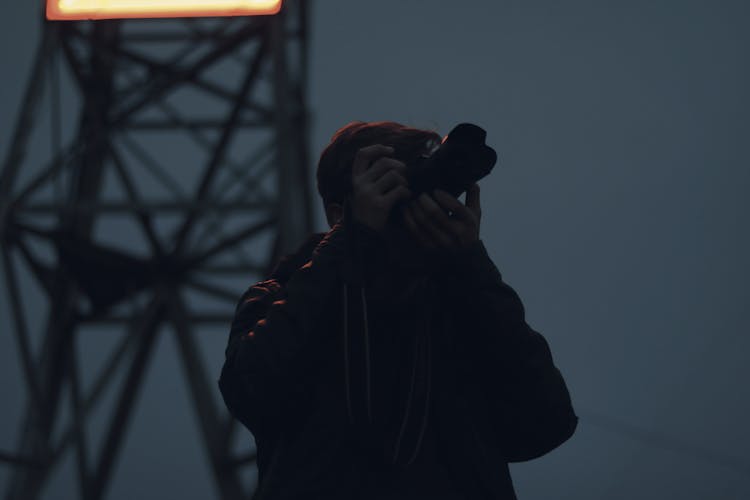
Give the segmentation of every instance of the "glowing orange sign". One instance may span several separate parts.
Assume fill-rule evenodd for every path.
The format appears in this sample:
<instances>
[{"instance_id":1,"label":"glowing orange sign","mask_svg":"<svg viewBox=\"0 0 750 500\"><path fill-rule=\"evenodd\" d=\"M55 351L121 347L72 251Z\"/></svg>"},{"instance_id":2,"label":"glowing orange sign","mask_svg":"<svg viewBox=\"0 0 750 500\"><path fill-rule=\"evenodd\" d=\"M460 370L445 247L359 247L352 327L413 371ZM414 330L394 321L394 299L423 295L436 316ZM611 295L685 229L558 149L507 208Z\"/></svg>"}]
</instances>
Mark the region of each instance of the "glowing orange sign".
<instances>
[{"instance_id":1,"label":"glowing orange sign","mask_svg":"<svg viewBox=\"0 0 750 500\"><path fill-rule=\"evenodd\" d=\"M281 8L282 0L47 0L46 17L51 20L69 20L131 18L158 18L193 17L267 15L276 14Z\"/></svg>"}]
</instances>

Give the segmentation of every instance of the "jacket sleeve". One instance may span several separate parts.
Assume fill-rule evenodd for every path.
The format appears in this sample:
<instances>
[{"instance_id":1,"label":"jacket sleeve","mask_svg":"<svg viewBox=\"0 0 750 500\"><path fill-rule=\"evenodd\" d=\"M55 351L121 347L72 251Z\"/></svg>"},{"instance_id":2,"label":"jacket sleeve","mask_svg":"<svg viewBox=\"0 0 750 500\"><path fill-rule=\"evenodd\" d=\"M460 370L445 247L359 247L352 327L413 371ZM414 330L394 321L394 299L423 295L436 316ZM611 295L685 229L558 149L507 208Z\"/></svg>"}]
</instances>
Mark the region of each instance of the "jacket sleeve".
<instances>
[{"instance_id":1,"label":"jacket sleeve","mask_svg":"<svg viewBox=\"0 0 750 500\"><path fill-rule=\"evenodd\" d=\"M523 304L515 291L503 281L500 273L488 255L483 243L480 239L471 247L455 256L444 275L445 283L452 298L461 310L462 327L452 342L459 343L468 360L469 380L478 386L475 393L483 395L479 405L487 409L490 418L496 446L508 462L526 461L541 456L557 447L571 437L575 430L578 419L573 409L568 389L560 372L555 366L546 340L526 323Z\"/></svg>"},{"instance_id":2,"label":"jacket sleeve","mask_svg":"<svg viewBox=\"0 0 750 500\"><path fill-rule=\"evenodd\" d=\"M284 286L275 280L259 282L249 288L240 299L231 327L223 365L218 383L220 391L231 414L241 422L256 436L275 431L298 418L313 394L311 390L317 363L321 362L324 349L330 346L335 334L324 326L331 323L331 301L337 298L336 291L350 266L346 265L352 252L346 244L348 231L357 236L355 247L371 246L379 242L377 233L362 230L358 224L351 229L337 223L320 241L308 262L293 273Z\"/></svg>"}]
</instances>

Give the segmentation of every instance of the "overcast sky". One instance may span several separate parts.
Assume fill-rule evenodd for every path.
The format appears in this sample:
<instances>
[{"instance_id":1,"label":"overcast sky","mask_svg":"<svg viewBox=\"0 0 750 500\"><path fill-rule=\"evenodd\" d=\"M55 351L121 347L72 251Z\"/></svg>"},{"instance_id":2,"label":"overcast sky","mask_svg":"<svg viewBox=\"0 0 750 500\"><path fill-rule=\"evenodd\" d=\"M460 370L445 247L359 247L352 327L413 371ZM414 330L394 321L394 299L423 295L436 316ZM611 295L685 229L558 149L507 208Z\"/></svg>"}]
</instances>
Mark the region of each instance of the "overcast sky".
<instances>
[{"instance_id":1,"label":"overcast sky","mask_svg":"<svg viewBox=\"0 0 750 500\"><path fill-rule=\"evenodd\" d=\"M483 212L481 236L504 278L521 295L529 324L546 336L582 421L574 438L542 459L511 466L519 499L750 499L749 305L750 251L750 153L749 98L750 3L742 1L493 1L449 2L401 0L361 2L325 0L313 3L309 105L313 114L311 167L334 130L352 120L392 120L445 133L462 120L483 125L501 160L491 175L480 182ZM210 498L214 492L182 380L172 341L161 341L112 485L111 499L179 497L186 500ZM4 4L0 33L0 152L4 158L39 33L38 11L31 1ZM19 376L5 293L1 291L0 386L4 400L0 450L13 450L20 411ZM73 462L69 461L48 498L75 498ZM203 342L210 367L217 374L223 360L224 335ZM171 433L155 444L147 422L162 418L174 422ZM7 468L0 467L0 490L7 482ZM317 212L317 231L326 229L321 211Z\"/></svg>"}]
</instances>

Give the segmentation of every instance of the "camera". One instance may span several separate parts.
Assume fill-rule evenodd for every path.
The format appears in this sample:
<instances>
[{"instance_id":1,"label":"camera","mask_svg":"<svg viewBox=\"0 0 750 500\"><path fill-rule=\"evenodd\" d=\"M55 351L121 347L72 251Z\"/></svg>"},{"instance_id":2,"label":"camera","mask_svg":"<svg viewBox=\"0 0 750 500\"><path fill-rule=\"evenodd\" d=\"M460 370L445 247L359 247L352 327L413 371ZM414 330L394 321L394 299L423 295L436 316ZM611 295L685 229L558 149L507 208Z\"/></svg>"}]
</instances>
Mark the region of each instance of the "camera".
<instances>
[{"instance_id":1,"label":"camera","mask_svg":"<svg viewBox=\"0 0 750 500\"><path fill-rule=\"evenodd\" d=\"M428 154L406 165L404 173L414 200L423 192L431 193L436 187L456 197L467 190L470 185L489 174L497 162L496 150L486 144L486 131L477 125L466 123L461 123L452 129L437 148ZM390 217L394 217L398 210L393 210ZM406 204L410 199L401 203Z\"/></svg>"},{"instance_id":2,"label":"camera","mask_svg":"<svg viewBox=\"0 0 750 500\"><path fill-rule=\"evenodd\" d=\"M486 131L477 125L466 123L462 123L453 128L438 147L428 156L424 156L406 167L405 175L409 183L410 190L417 196L423 192L430 192L434 189L438 188L451 194L456 197L465 191L470 185L489 174L497 161L497 155L494 149L486 145Z\"/></svg>"}]
</instances>

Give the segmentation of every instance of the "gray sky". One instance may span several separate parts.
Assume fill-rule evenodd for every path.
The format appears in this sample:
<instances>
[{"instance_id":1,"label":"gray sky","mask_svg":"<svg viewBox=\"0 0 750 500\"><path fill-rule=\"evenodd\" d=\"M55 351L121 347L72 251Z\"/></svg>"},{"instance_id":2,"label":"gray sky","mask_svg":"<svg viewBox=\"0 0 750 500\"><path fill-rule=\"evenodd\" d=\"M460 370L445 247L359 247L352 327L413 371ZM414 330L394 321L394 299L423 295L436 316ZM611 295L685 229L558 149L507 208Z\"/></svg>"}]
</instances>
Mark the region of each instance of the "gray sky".
<instances>
[{"instance_id":1,"label":"gray sky","mask_svg":"<svg viewBox=\"0 0 750 500\"><path fill-rule=\"evenodd\" d=\"M529 324L547 337L557 364L565 376L582 422L571 441L539 460L511 466L519 498L632 499L750 499L750 407L747 387L750 322L748 318L750 150L748 59L750 7L743 1L512 1L434 2L406 0L355 2L326 0L313 3L310 104L313 116L311 167L333 131L350 120L394 120L447 133L454 124L467 120L484 126L501 159L498 167L480 183L483 209L481 236L504 278L523 298ZM201 452L172 339L163 336L110 490L112 499L178 497L186 499L210 498L214 489ZM1 19L0 151L4 156L38 36L37 12L32 2L13 2ZM0 379L5 408L0 425L0 450L12 449L20 411L19 372L5 295L1 296ZM73 464L70 460L51 488L55 498L75 498ZM217 374L222 362L225 334L203 338L207 361ZM171 424L156 435L151 422L167 419ZM744 463L744 471L720 463L733 457ZM91 354L109 341L92 337ZM321 210L317 212L317 230L326 229ZM0 467L0 489L6 483L7 471Z\"/></svg>"}]
</instances>

